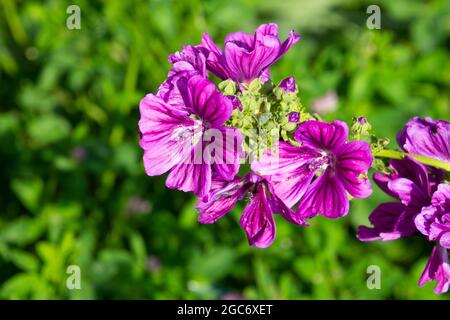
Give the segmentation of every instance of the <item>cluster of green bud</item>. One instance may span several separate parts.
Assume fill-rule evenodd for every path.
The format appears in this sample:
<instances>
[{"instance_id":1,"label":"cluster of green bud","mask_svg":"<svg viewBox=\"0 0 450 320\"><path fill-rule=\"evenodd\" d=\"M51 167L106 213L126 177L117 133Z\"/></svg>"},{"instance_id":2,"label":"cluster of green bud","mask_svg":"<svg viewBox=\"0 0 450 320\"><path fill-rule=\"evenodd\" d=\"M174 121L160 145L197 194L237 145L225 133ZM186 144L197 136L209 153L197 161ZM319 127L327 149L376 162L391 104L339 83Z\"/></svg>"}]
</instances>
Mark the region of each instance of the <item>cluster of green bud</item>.
<instances>
[{"instance_id":1,"label":"cluster of green bud","mask_svg":"<svg viewBox=\"0 0 450 320\"><path fill-rule=\"evenodd\" d=\"M359 117L353 117L352 120L352 125L350 129L350 136L352 140L363 140L369 142L371 142L372 138L372 134L371 131L372 127L365 117L361 116Z\"/></svg>"},{"instance_id":2,"label":"cluster of green bud","mask_svg":"<svg viewBox=\"0 0 450 320\"><path fill-rule=\"evenodd\" d=\"M258 158L265 150L269 149L277 143L281 138L286 141L292 139L292 135L301 119L301 122L312 118L312 116L304 111L300 102L297 92L287 92L270 81L263 82L259 79L255 79L251 83L247 84L244 90L239 90L234 82L230 80L223 81L218 86L220 91L226 95L234 95L240 100L240 107L234 110L230 119L226 124L238 128L244 136L244 150L251 156Z\"/></svg>"}]
</instances>

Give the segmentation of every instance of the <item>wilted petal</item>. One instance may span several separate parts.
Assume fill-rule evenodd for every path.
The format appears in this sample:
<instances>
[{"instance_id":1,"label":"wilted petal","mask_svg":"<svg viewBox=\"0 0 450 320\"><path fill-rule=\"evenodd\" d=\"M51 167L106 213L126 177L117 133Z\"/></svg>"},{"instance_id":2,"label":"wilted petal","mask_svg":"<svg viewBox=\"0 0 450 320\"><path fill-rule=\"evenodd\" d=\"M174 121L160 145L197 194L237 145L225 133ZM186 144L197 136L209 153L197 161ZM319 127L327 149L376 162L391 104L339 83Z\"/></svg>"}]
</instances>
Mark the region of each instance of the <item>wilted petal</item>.
<instances>
[{"instance_id":1,"label":"wilted petal","mask_svg":"<svg viewBox=\"0 0 450 320\"><path fill-rule=\"evenodd\" d=\"M300 201L296 212L303 218L311 218L319 214L329 218L337 218L347 215L349 208L349 202L343 185L338 178L327 169L323 174L312 183Z\"/></svg>"},{"instance_id":2,"label":"wilted petal","mask_svg":"<svg viewBox=\"0 0 450 320\"><path fill-rule=\"evenodd\" d=\"M432 197L432 203L434 206L438 206L442 207L448 214L450 211L450 185L448 184L442 183L438 185L437 189L434 193Z\"/></svg>"},{"instance_id":3,"label":"wilted petal","mask_svg":"<svg viewBox=\"0 0 450 320\"><path fill-rule=\"evenodd\" d=\"M244 210L240 220L240 224L245 231L250 245L262 248L265 248L271 245L275 238L276 233L275 224L270 206L267 200L264 189L263 184L258 184L257 191L250 200Z\"/></svg>"},{"instance_id":4,"label":"wilted petal","mask_svg":"<svg viewBox=\"0 0 450 320\"><path fill-rule=\"evenodd\" d=\"M450 248L450 185L446 184L440 184L437 189L437 190L433 195L430 206L423 207L420 213L415 219L415 223L420 232L427 236L430 241L438 241L442 247Z\"/></svg>"}]
</instances>

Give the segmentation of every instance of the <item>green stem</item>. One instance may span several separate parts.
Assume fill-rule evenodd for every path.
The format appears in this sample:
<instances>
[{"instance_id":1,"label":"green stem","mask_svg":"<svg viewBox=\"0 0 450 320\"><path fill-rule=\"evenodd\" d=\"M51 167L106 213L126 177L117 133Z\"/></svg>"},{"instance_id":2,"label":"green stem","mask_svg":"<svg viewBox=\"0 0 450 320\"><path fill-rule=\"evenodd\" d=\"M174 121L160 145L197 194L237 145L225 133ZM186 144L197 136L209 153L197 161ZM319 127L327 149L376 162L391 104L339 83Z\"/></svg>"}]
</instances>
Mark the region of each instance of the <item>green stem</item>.
<instances>
[{"instance_id":1,"label":"green stem","mask_svg":"<svg viewBox=\"0 0 450 320\"><path fill-rule=\"evenodd\" d=\"M392 150L382 150L374 154L375 157L377 157L395 159L402 159L406 156L409 156L424 164L441 169L445 170L450 173L450 163L426 157L404 153L398 151Z\"/></svg>"}]
</instances>

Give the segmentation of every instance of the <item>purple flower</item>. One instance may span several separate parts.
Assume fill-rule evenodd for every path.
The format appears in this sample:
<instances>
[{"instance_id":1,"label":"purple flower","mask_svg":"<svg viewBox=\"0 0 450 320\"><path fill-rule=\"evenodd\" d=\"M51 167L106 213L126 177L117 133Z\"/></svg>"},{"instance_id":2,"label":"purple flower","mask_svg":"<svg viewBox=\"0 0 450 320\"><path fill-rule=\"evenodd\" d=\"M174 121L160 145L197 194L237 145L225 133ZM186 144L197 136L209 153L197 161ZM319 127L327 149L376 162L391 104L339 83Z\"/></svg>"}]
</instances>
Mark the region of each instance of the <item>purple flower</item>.
<instances>
[{"instance_id":1,"label":"purple flower","mask_svg":"<svg viewBox=\"0 0 450 320\"><path fill-rule=\"evenodd\" d=\"M170 55L168 59L173 65L168 74L168 78L161 84L156 95L161 98L166 102L170 102L172 108L176 108L182 111L185 109L185 104L177 85L178 80L182 78L188 78L197 75L207 78L206 63L206 58L199 48L192 46L185 46L182 51Z\"/></svg>"},{"instance_id":2,"label":"purple flower","mask_svg":"<svg viewBox=\"0 0 450 320\"><path fill-rule=\"evenodd\" d=\"M206 64L206 58L202 52L200 48L193 46L190 45L183 47L182 52L176 52L168 56L168 61L173 64L171 71L169 74L173 74L182 71L188 70L190 69L196 71L200 75L206 78L207 77Z\"/></svg>"},{"instance_id":3,"label":"purple flower","mask_svg":"<svg viewBox=\"0 0 450 320\"><path fill-rule=\"evenodd\" d=\"M366 124L367 122L367 121L366 117L362 116L359 116L361 117L357 117L359 118L357 119L359 123L359 124L363 125L361 124Z\"/></svg>"},{"instance_id":4,"label":"purple flower","mask_svg":"<svg viewBox=\"0 0 450 320\"><path fill-rule=\"evenodd\" d=\"M444 120L434 120L428 117L422 118L415 117L409 121L397 136L397 141L400 147L407 152L413 154L437 159L446 162L450 162L450 123Z\"/></svg>"},{"instance_id":5,"label":"purple flower","mask_svg":"<svg viewBox=\"0 0 450 320\"><path fill-rule=\"evenodd\" d=\"M434 290L436 294L444 293L448 291L450 283L450 266L448 262L448 253L446 248L444 248L438 244L436 244L432 252L428 262L424 271L420 278L419 282L419 286L423 286L427 282L431 281L436 280L437 284Z\"/></svg>"},{"instance_id":6,"label":"purple flower","mask_svg":"<svg viewBox=\"0 0 450 320\"><path fill-rule=\"evenodd\" d=\"M430 241L437 241L439 245L450 250L450 185L446 184L440 184L432 197L430 206L424 207L422 209L415 219L415 224L418 230L423 234L427 236Z\"/></svg>"},{"instance_id":7,"label":"purple flower","mask_svg":"<svg viewBox=\"0 0 450 320\"><path fill-rule=\"evenodd\" d=\"M166 181L167 188L175 188L184 191L192 191L199 197L204 197L210 192L212 172L215 172L225 180L232 180L239 168L238 147L241 141L241 134L237 129L223 126L223 123L229 119L233 108L232 103L216 90L215 85L201 76L197 75L188 79L180 78L176 84L183 102L175 107L171 104L173 100L165 101L160 97L150 94L143 98L140 103L140 115L139 128L141 135L140 145L144 150L144 165L146 172L149 176L160 175L171 170Z\"/></svg>"},{"instance_id":8,"label":"purple flower","mask_svg":"<svg viewBox=\"0 0 450 320\"><path fill-rule=\"evenodd\" d=\"M290 112L288 115L288 122L293 123L298 123L300 120L300 113L298 112Z\"/></svg>"},{"instance_id":9,"label":"purple flower","mask_svg":"<svg viewBox=\"0 0 450 320\"><path fill-rule=\"evenodd\" d=\"M410 157L407 157L403 160L392 160L390 166L394 172L390 174L375 173L373 178L377 185L386 193L392 197L399 200L399 202L387 202L380 205L369 215L369 220L372 224L374 228L370 228L363 226L359 226L357 237L362 241L371 241L380 239L386 241L393 240L413 234L416 230L416 226L414 220L417 215L422 209L422 207L430 204L432 191L430 180L433 178L429 176L426 167Z\"/></svg>"},{"instance_id":10,"label":"purple flower","mask_svg":"<svg viewBox=\"0 0 450 320\"><path fill-rule=\"evenodd\" d=\"M296 82L294 77L288 77L280 82L279 87L285 91L287 93L294 93L297 89Z\"/></svg>"},{"instance_id":11,"label":"purple flower","mask_svg":"<svg viewBox=\"0 0 450 320\"><path fill-rule=\"evenodd\" d=\"M252 163L252 170L264 176L269 176L276 193L287 206L291 207L300 201L295 214L302 219L311 218L319 214L331 218L336 218L346 215L349 209L349 203L347 192L357 198L364 198L370 195L372 191L369 180L364 176L371 165L373 159L369 144L363 141L355 141L347 142L348 134L348 127L344 122L336 121L330 124L313 120L304 122L300 125L294 136L295 140L302 144L298 147L286 142L280 142L278 153L268 151L256 162Z\"/></svg>"},{"instance_id":12,"label":"purple flower","mask_svg":"<svg viewBox=\"0 0 450 320\"><path fill-rule=\"evenodd\" d=\"M225 43L223 51L217 46L207 33L204 33L200 47L204 49L207 57L207 66L208 70L221 79L231 79L237 82L248 83L259 77L264 81L269 80L269 67L277 61L281 56L285 54L292 45L299 41L300 36L291 31L287 40L281 43L278 37L278 26L273 23L260 25L253 36L243 32L234 32L227 35L225 39Z\"/></svg>"},{"instance_id":13,"label":"purple flower","mask_svg":"<svg viewBox=\"0 0 450 320\"><path fill-rule=\"evenodd\" d=\"M249 197L249 201L244 210L240 220L240 224L245 231L250 245L262 248L270 246L274 240L276 232L273 214L280 213L290 222L300 225L307 225L304 221L295 216L293 212L284 204L274 192L270 183L264 178L252 173L251 173L242 178L236 178L231 182L226 182L218 180L214 180L209 200L205 202L201 201L197 204L196 208L200 213L198 220L202 223L208 224L213 223L228 213L235 205L237 201L242 200L247 194Z\"/></svg>"}]
</instances>

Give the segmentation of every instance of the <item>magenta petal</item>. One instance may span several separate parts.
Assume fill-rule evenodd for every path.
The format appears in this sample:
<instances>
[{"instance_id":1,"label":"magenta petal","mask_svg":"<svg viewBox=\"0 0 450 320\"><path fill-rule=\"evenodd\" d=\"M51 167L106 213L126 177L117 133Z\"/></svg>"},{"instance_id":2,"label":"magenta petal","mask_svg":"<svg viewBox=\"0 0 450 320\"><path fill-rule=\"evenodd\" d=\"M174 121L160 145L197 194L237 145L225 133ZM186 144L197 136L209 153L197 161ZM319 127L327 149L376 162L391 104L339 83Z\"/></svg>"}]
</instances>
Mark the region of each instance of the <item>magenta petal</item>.
<instances>
[{"instance_id":1,"label":"magenta petal","mask_svg":"<svg viewBox=\"0 0 450 320\"><path fill-rule=\"evenodd\" d=\"M431 226L435 219L436 211L437 213L437 208L433 206L426 206L428 207L423 207L420 213L416 216L415 221L416 228L423 234L430 237L429 238L430 240L434 240L436 239L438 235L436 236L430 236L430 234Z\"/></svg>"},{"instance_id":2,"label":"magenta petal","mask_svg":"<svg viewBox=\"0 0 450 320\"><path fill-rule=\"evenodd\" d=\"M437 189L434 193L432 197L432 204L435 206L442 206L447 213L450 213L450 185L448 184L442 183L438 185Z\"/></svg>"},{"instance_id":3,"label":"magenta petal","mask_svg":"<svg viewBox=\"0 0 450 320\"><path fill-rule=\"evenodd\" d=\"M319 214L329 218L337 218L347 215L349 208L349 202L343 185L335 175L327 169L323 174L312 183L300 201L296 212L303 218L311 218Z\"/></svg>"},{"instance_id":4,"label":"magenta petal","mask_svg":"<svg viewBox=\"0 0 450 320\"><path fill-rule=\"evenodd\" d=\"M240 158L242 154L243 156L242 143L243 137L241 133L238 129L231 127L222 127L219 129L221 134L222 140L218 145L217 150L221 150L221 152L216 152L214 155L214 161L213 168L215 172L217 172L220 177L228 181L233 179L238 172L240 167ZM215 145L216 141L213 142Z\"/></svg>"},{"instance_id":5,"label":"magenta petal","mask_svg":"<svg viewBox=\"0 0 450 320\"><path fill-rule=\"evenodd\" d=\"M317 149L334 151L342 146L347 141L348 135L348 127L345 122L337 120L333 121L331 124L314 120L310 120L301 124L294 135L295 140L302 143L302 146L305 146Z\"/></svg>"},{"instance_id":6,"label":"magenta petal","mask_svg":"<svg viewBox=\"0 0 450 320\"><path fill-rule=\"evenodd\" d=\"M208 80L200 76L194 76L189 79L180 79L177 84L179 88L188 110L189 110L203 121L207 122L210 126L215 127L221 126L224 122L228 120L233 109L232 102L227 98L217 91L215 84Z\"/></svg>"},{"instance_id":7,"label":"magenta petal","mask_svg":"<svg viewBox=\"0 0 450 320\"><path fill-rule=\"evenodd\" d=\"M279 40L276 38L266 36L262 39L256 41L254 49L250 52L233 42L229 42L225 44L224 55L226 63L234 80L247 83L260 76L263 70L271 64L277 56L279 45Z\"/></svg>"},{"instance_id":8,"label":"magenta petal","mask_svg":"<svg viewBox=\"0 0 450 320\"><path fill-rule=\"evenodd\" d=\"M207 59L207 66L208 70L218 77L224 80L231 78L229 71L224 59L222 50L217 46L211 38L208 33L204 33L201 42L200 47L204 49Z\"/></svg>"},{"instance_id":9,"label":"magenta petal","mask_svg":"<svg viewBox=\"0 0 450 320\"><path fill-rule=\"evenodd\" d=\"M289 50L291 46L298 42L301 38L301 36L297 34L293 31L290 31L288 39L285 40L281 45L279 53L277 59L281 57L283 55Z\"/></svg>"},{"instance_id":10,"label":"magenta petal","mask_svg":"<svg viewBox=\"0 0 450 320\"><path fill-rule=\"evenodd\" d=\"M159 175L164 173L189 156L191 149L191 144L196 141L196 131L198 131L194 121L170 106L160 98L150 94L141 100L140 105L140 111L141 117L139 123L139 130L141 134L140 144L144 151L144 165L146 173L151 176Z\"/></svg>"},{"instance_id":11,"label":"magenta petal","mask_svg":"<svg viewBox=\"0 0 450 320\"><path fill-rule=\"evenodd\" d=\"M171 171L166 180L166 186L169 188L175 188L186 192L193 191L197 197L202 198L208 195L210 191L212 178L211 165L212 164L204 163L202 159L196 159L195 157L202 154L201 149L201 145L199 142L193 150L193 157L190 157L182 163L177 164Z\"/></svg>"},{"instance_id":12,"label":"magenta petal","mask_svg":"<svg viewBox=\"0 0 450 320\"><path fill-rule=\"evenodd\" d=\"M420 209L429 202L428 195L413 182L411 180L404 178L398 178L389 182L388 185L389 189L396 194L396 195L404 205Z\"/></svg>"},{"instance_id":13,"label":"magenta petal","mask_svg":"<svg viewBox=\"0 0 450 320\"><path fill-rule=\"evenodd\" d=\"M255 32L256 37L259 38L265 36L272 36L277 37L278 35L278 25L274 23L266 23L268 24L263 24L258 27Z\"/></svg>"},{"instance_id":14,"label":"magenta petal","mask_svg":"<svg viewBox=\"0 0 450 320\"><path fill-rule=\"evenodd\" d=\"M252 51L254 47L255 41L255 37L254 35L250 35L244 32L233 32L228 34L225 38L224 42L226 43L231 42L235 43L237 46L245 48L248 51Z\"/></svg>"},{"instance_id":15,"label":"magenta petal","mask_svg":"<svg viewBox=\"0 0 450 320\"><path fill-rule=\"evenodd\" d=\"M423 273L420 278L419 282L419 286L423 286L427 282L431 281L436 280L437 283L435 289L434 288L435 293L440 294L447 292L449 288L450 282L450 266L448 263L448 254L446 249L436 245L433 249L428 262Z\"/></svg>"},{"instance_id":16,"label":"magenta petal","mask_svg":"<svg viewBox=\"0 0 450 320\"><path fill-rule=\"evenodd\" d=\"M372 213L369 217L369 221L373 224L373 228L369 228L361 225L358 230L357 238L362 241L370 241L379 240L388 241L411 235L415 232L414 217L414 212L406 210L405 206L399 203L386 202L379 205Z\"/></svg>"},{"instance_id":17,"label":"magenta petal","mask_svg":"<svg viewBox=\"0 0 450 320\"><path fill-rule=\"evenodd\" d=\"M209 224L213 223L231 211L238 200L242 197L245 190L243 190L243 179L237 178L231 182L219 181L213 180L211 190L212 195L208 201L204 202L200 200L196 206L196 208L200 213L198 220L200 223Z\"/></svg>"},{"instance_id":18,"label":"magenta petal","mask_svg":"<svg viewBox=\"0 0 450 320\"><path fill-rule=\"evenodd\" d=\"M306 169L299 168L299 170L293 171L292 176L276 177L272 177L272 184L276 194L288 207L293 207L301 198L305 193L308 188L315 173Z\"/></svg>"},{"instance_id":19,"label":"magenta petal","mask_svg":"<svg viewBox=\"0 0 450 320\"><path fill-rule=\"evenodd\" d=\"M440 245L445 248L448 249L450 249L450 226L446 226L446 232L442 234L439 240Z\"/></svg>"},{"instance_id":20,"label":"magenta petal","mask_svg":"<svg viewBox=\"0 0 450 320\"><path fill-rule=\"evenodd\" d=\"M245 231L250 245L261 248L265 248L271 245L275 238L276 233L275 224L270 206L265 195L264 187L262 184L258 184L257 188L257 192L250 200L244 210L240 220L240 224Z\"/></svg>"},{"instance_id":21,"label":"magenta petal","mask_svg":"<svg viewBox=\"0 0 450 320\"><path fill-rule=\"evenodd\" d=\"M251 165L252 170L264 176L273 175L277 175L282 176L287 175L292 176L292 172L313 160L315 158L320 156L320 152L306 148L300 148L284 141L280 141L278 147L273 150L267 150L258 160L253 162Z\"/></svg>"},{"instance_id":22,"label":"magenta petal","mask_svg":"<svg viewBox=\"0 0 450 320\"><path fill-rule=\"evenodd\" d=\"M297 225L305 226L310 225L291 209L282 199L278 197L272 185L268 182L267 186L269 193L270 197L269 199L269 203L274 213L280 213L287 221Z\"/></svg>"},{"instance_id":23,"label":"magenta petal","mask_svg":"<svg viewBox=\"0 0 450 320\"><path fill-rule=\"evenodd\" d=\"M270 70L268 66L267 68L265 68L262 72L260 76L260 80L263 82L268 82L266 81L270 80Z\"/></svg>"},{"instance_id":24,"label":"magenta petal","mask_svg":"<svg viewBox=\"0 0 450 320\"><path fill-rule=\"evenodd\" d=\"M391 160L390 166L396 171L399 177L405 178L410 180L416 184L420 189L424 190L424 192L428 194L430 191L430 184L427 170L426 166L420 163L412 157L407 156L401 160Z\"/></svg>"},{"instance_id":25,"label":"magenta petal","mask_svg":"<svg viewBox=\"0 0 450 320\"><path fill-rule=\"evenodd\" d=\"M199 74L205 78L207 77L206 64L206 58L200 48L190 45L183 48L182 52L176 52L170 55L168 59L174 65L169 74L169 77L175 73L175 74L180 72L180 65L177 66L177 63L182 62L189 64L192 68L194 70ZM186 66L183 66L181 71L184 71L186 68Z\"/></svg>"},{"instance_id":26,"label":"magenta petal","mask_svg":"<svg viewBox=\"0 0 450 320\"><path fill-rule=\"evenodd\" d=\"M182 77L190 77L197 74L197 72L193 66L189 63L184 61L179 61L174 64L168 75L168 78L162 83L158 89L157 96L163 98L164 101L170 104L172 108L184 113L188 115L189 111L186 107L185 103L181 95L177 85L178 80Z\"/></svg>"},{"instance_id":27,"label":"magenta petal","mask_svg":"<svg viewBox=\"0 0 450 320\"><path fill-rule=\"evenodd\" d=\"M398 143L403 149L409 153L433 158L450 163L450 123L444 120L440 120L436 121L428 117L422 119L422 118L415 117L409 121L398 135L397 138Z\"/></svg>"},{"instance_id":28,"label":"magenta petal","mask_svg":"<svg viewBox=\"0 0 450 320\"><path fill-rule=\"evenodd\" d=\"M303 196L313 177L315 172L309 168L309 163L321 154L308 148L300 148L285 142L280 142L278 150L272 151L270 150L264 153L259 160L252 163L251 167L253 171L265 176L269 176L274 188L275 192L288 207L291 207Z\"/></svg>"},{"instance_id":29,"label":"magenta petal","mask_svg":"<svg viewBox=\"0 0 450 320\"><path fill-rule=\"evenodd\" d=\"M297 87L296 82L294 77L289 77L284 79L280 82L279 87L285 91L287 93L292 93L296 91L297 89ZM299 121L294 121L297 122Z\"/></svg>"},{"instance_id":30,"label":"magenta petal","mask_svg":"<svg viewBox=\"0 0 450 320\"><path fill-rule=\"evenodd\" d=\"M393 180L391 175L384 174L382 173L377 172L373 174L373 179L374 181L381 190L387 194L395 198L397 197L396 193L392 192L388 187L388 183Z\"/></svg>"},{"instance_id":31,"label":"magenta petal","mask_svg":"<svg viewBox=\"0 0 450 320\"><path fill-rule=\"evenodd\" d=\"M336 151L337 157L336 172L345 188L353 197L360 198L367 198L372 192L370 181L365 177L360 177L361 174L365 174L370 167L373 160L369 144L364 141L352 141L343 145Z\"/></svg>"}]
</instances>

